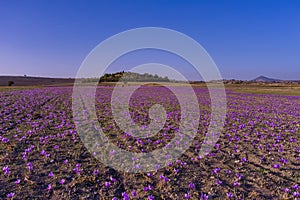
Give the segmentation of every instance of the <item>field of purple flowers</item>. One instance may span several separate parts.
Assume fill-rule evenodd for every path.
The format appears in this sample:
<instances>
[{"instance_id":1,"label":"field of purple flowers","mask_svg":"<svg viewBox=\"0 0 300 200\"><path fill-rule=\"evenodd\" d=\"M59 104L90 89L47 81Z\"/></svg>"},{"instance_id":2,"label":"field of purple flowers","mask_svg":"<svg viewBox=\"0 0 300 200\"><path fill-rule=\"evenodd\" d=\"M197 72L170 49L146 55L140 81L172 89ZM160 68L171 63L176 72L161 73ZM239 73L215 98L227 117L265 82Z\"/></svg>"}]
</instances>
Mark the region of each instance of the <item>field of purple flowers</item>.
<instances>
[{"instance_id":1,"label":"field of purple flowers","mask_svg":"<svg viewBox=\"0 0 300 200\"><path fill-rule=\"evenodd\" d=\"M207 157L199 157L198 152L209 124L210 114L210 101L208 92L205 88L199 87L194 88L198 98L201 114L199 122L199 129L191 147L176 162L170 163L166 167L153 172L133 174L121 172L105 166L96 160L92 154L88 152L78 136L72 118L72 87L51 87L26 90L6 91L0 91L0 199L125 199L264 199L300 199L300 96L287 96L271 94L249 94L227 91L227 118L221 137L212 152ZM179 126L180 108L175 96L167 88L156 86L146 86L139 89L135 92L130 101L131 116L137 124L145 125L149 123L148 109L155 103L163 105L168 114L166 123L161 131L156 135L149 138L136 139L122 132L114 122L111 109L110 98L114 87L98 87L96 98L96 106L98 118L107 137L121 148L135 152L148 152L166 145L174 135Z\"/></svg>"}]
</instances>

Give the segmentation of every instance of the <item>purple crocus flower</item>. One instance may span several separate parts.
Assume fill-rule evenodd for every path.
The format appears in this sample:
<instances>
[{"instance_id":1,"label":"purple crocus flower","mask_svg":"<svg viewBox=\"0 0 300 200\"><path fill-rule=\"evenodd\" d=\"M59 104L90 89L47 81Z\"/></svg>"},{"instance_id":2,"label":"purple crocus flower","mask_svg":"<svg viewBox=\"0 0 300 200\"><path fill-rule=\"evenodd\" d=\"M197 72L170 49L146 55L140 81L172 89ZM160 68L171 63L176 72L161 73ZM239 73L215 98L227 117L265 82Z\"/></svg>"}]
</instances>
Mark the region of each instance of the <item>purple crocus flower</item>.
<instances>
[{"instance_id":1,"label":"purple crocus flower","mask_svg":"<svg viewBox=\"0 0 300 200\"><path fill-rule=\"evenodd\" d=\"M239 173L238 173L235 175L239 178L237 179L241 179L242 177L243 176Z\"/></svg>"},{"instance_id":2,"label":"purple crocus flower","mask_svg":"<svg viewBox=\"0 0 300 200\"><path fill-rule=\"evenodd\" d=\"M138 158L132 157L132 161L136 161L137 159Z\"/></svg>"},{"instance_id":3,"label":"purple crocus flower","mask_svg":"<svg viewBox=\"0 0 300 200\"><path fill-rule=\"evenodd\" d=\"M15 193L11 192L12 193L7 194L7 198L12 199L14 197Z\"/></svg>"},{"instance_id":4,"label":"purple crocus flower","mask_svg":"<svg viewBox=\"0 0 300 200\"><path fill-rule=\"evenodd\" d=\"M203 200L208 200L208 195L207 195L203 193L202 192L200 198Z\"/></svg>"},{"instance_id":5,"label":"purple crocus flower","mask_svg":"<svg viewBox=\"0 0 300 200\"><path fill-rule=\"evenodd\" d=\"M54 175L52 171L48 174L49 177L53 177Z\"/></svg>"},{"instance_id":6,"label":"purple crocus flower","mask_svg":"<svg viewBox=\"0 0 300 200\"><path fill-rule=\"evenodd\" d=\"M116 182L116 179L112 177L110 177L110 179L112 182Z\"/></svg>"},{"instance_id":7,"label":"purple crocus flower","mask_svg":"<svg viewBox=\"0 0 300 200\"><path fill-rule=\"evenodd\" d=\"M137 196L137 192L134 190L135 191L131 191L133 192L131 193L133 197L136 197Z\"/></svg>"},{"instance_id":8,"label":"purple crocus flower","mask_svg":"<svg viewBox=\"0 0 300 200\"><path fill-rule=\"evenodd\" d=\"M125 192L122 193L123 200L130 200L130 199L129 195Z\"/></svg>"},{"instance_id":9,"label":"purple crocus flower","mask_svg":"<svg viewBox=\"0 0 300 200\"><path fill-rule=\"evenodd\" d=\"M60 179L62 180L58 183L63 184L65 183L65 179Z\"/></svg>"},{"instance_id":10,"label":"purple crocus flower","mask_svg":"<svg viewBox=\"0 0 300 200\"><path fill-rule=\"evenodd\" d=\"M30 171L33 170L33 166L31 162L29 162L26 164L27 166Z\"/></svg>"},{"instance_id":11,"label":"purple crocus flower","mask_svg":"<svg viewBox=\"0 0 300 200\"><path fill-rule=\"evenodd\" d=\"M217 168L213 169L213 174L218 174L216 173L220 172L221 169L220 168Z\"/></svg>"},{"instance_id":12,"label":"purple crocus flower","mask_svg":"<svg viewBox=\"0 0 300 200\"><path fill-rule=\"evenodd\" d=\"M153 190L153 186L149 185L148 184L148 189L151 190Z\"/></svg>"},{"instance_id":13,"label":"purple crocus flower","mask_svg":"<svg viewBox=\"0 0 300 200\"><path fill-rule=\"evenodd\" d=\"M51 190L52 187L51 184L49 184L46 189L46 190L50 191L48 190Z\"/></svg>"},{"instance_id":14,"label":"purple crocus flower","mask_svg":"<svg viewBox=\"0 0 300 200\"><path fill-rule=\"evenodd\" d=\"M217 180L216 183L217 185L221 185L222 183L222 181L221 180Z\"/></svg>"},{"instance_id":15,"label":"purple crocus flower","mask_svg":"<svg viewBox=\"0 0 300 200\"><path fill-rule=\"evenodd\" d=\"M192 182L189 183L189 188L194 189L195 189L195 184Z\"/></svg>"},{"instance_id":16,"label":"purple crocus flower","mask_svg":"<svg viewBox=\"0 0 300 200\"><path fill-rule=\"evenodd\" d=\"M280 168L280 164L275 164L274 163L273 168L279 169L277 168Z\"/></svg>"},{"instance_id":17,"label":"purple crocus flower","mask_svg":"<svg viewBox=\"0 0 300 200\"><path fill-rule=\"evenodd\" d=\"M110 182L105 182L105 186L108 187L110 187L111 183L110 185Z\"/></svg>"},{"instance_id":18,"label":"purple crocus flower","mask_svg":"<svg viewBox=\"0 0 300 200\"><path fill-rule=\"evenodd\" d=\"M9 141L9 139L7 138L2 138L2 142L4 143L8 143Z\"/></svg>"},{"instance_id":19,"label":"purple crocus flower","mask_svg":"<svg viewBox=\"0 0 300 200\"><path fill-rule=\"evenodd\" d=\"M228 198L232 198L233 196L233 194L231 193L226 193Z\"/></svg>"},{"instance_id":20,"label":"purple crocus flower","mask_svg":"<svg viewBox=\"0 0 300 200\"><path fill-rule=\"evenodd\" d=\"M190 199L191 195L190 197L190 193L189 195L188 193L184 195L186 199Z\"/></svg>"},{"instance_id":21,"label":"purple crocus flower","mask_svg":"<svg viewBox=\"0 0 300 200\"><path fill-rule=\"evenodd\" d=\"M116 152L116 150L112 150L110 153L110 155L114 155Z\"/></svg>"},{"instance_id":22,"label":"purple crocus flower","mask_svg":"<svg viewBox=\"0 0 300 200\"><path fill-rule=\"evenodd\" d=\"M5 175L8 175L10 172L10 170L8 166L4 166L6 167L3 167L3 171Z\"/></svg>"},{"instance_id":23,"label":"purple crocus flower","mask_svg":"<svg viewBox=\"0 0 300 200\"><path fill-rule=\"evenodd\" d=\"M40 152L42 153L40 154L45 156L47 154L45 150L43 150Z\"/></svg>"},{"instance_id":24,"label":"purple crocus flower","mask_svg":"<svg viewBox=\"0 0 300 200\"><path fill-rule=\"evenodd\" d=\"M300 189L300 186L297 184L296 184L291 188L296 189Z\"/></svg>"},{"instance_id":25,"label":"purple crocus flower","mask_svg":"<svg viewBox=\"0 0 300 200\"><path fill-rule=\"evenodd\" d=\"M96 168L93 172L94 175L97 175L99 172Z\"/></svg>"},{"instance_id":26,"label":"purple crocus flower","mask_svg":"<svg viewBox=\"0 0 300 200\"><path fill-rule=\"evenodd\" d=\"M283 158L282 157L279 161L284 164L286 164L288 161Z\"/></svg>"},{"instance_id":27,"label":"purple crocus flower","mask_svg":"<svg viewBox=\"0 0 300 200\"><path fill-rule=\"evenodd\" d=\"M15 182L15 184L19 184L20 183L20 179L17 179Z\"/></svg>"},{"instance_id":28,"label":"purple crocus flower","mask_svg":"<svg viewBox=\"0 0 300 200\"><path fill-rule=\"evenodd\" d=\"M27 156L26 157L26 152L23 152L22 155L22 159L25 160L26 160Z\"/></svg>"},{"instance_id":29,"label":"purple crocus flower","mask_svg":"<svg viewBox=\"0 0 300 200\"><path fill-rule=\"evenodd\" d=\"M148 200L154 200L155 199L154 196L150 195L149 197L148 195Z\"/></svg>"},{"instance_id":30,"label":"purple crocus flower","mask_svg":"<svg viewBox=\"0 0 300 200\"><path fill-rule=\"evenodd\" d=\"M72 170L76 173L79 174L83 171L82 170L78 168L82 165L78 164L76 164L75 168Z\"/></svg>"}]
</instances>

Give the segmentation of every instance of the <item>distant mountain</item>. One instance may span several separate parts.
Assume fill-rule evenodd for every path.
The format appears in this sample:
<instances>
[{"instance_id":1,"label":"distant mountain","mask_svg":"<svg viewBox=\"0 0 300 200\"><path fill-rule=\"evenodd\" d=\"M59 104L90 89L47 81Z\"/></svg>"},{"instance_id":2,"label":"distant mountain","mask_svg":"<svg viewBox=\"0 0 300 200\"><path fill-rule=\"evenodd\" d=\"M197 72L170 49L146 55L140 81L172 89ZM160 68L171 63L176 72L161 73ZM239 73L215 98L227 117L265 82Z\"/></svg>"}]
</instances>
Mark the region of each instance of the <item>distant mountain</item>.
<instances>
[{"instance_id":1,"label":"distant mountain","mask_svg":"<svg viewBox=\"0 0 300 200\"><path fill-rule=\"evenodd\" d=\"M72 78L61 78L39 77L30 77L25 75L23 76L1 76L0 74L0 86L40 86L63 85L73 85L76 79ZM126 72L122 71L124 72L119 72L110 74L108 73L103 75L100 79L98 78L81 78L82 83L97 82L118 82L121 77L122 79L120 80L124 81L133 82L170 82L169 78L167 77L161 77L157 75L153 75L148 73L141 74L130 72Z\"/></svg>"},{"instance_id":2,"label":"distant mountain","mask_svg":"<svg viewBox=\"0 0 300 200\"><path fill-rule=\"evenodd\" d=\"M257 82L282 82L282 80L278 79L269 78L264 76L260 76L250 81Z\"/></svg>"},{"instance_id":3,"label":"distant mountain","mask_svg":"<svg viewBox=\"0 0 300 200\"><path fill-rule=\"evenodd\" d=\"M60 85L62 84L69 85L67 84L71 85L74 83L75 79L71 78L57 78L39 77L20 76L0 76L0 86L6 86L10 84L10 85L15 86L33 86L52 85Z\"/></svg>"}]
</instances>

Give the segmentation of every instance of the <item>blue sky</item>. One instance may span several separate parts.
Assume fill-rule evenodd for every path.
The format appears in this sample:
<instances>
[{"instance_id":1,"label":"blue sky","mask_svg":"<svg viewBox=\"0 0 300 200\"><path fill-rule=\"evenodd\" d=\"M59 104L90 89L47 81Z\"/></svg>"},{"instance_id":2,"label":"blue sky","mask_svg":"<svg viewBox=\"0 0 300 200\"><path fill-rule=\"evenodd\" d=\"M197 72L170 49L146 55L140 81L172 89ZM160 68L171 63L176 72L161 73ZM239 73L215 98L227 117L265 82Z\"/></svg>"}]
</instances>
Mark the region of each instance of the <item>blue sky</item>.
<instances>
[{"instance_id":1,"label":"blue sky","mask_svg":"<svg viewBox=\"0 0 300 200\"><path fill-rule=\"evenodd\" d=\"M293 0L281 1L272 0L208 1L168 1L164 0L158 1L122 1L78 1L54 0L50 1L38 0L12 1L0 1L0 75L20 75L62 77L75 77L80 64L92 49L102 41L115 34L129 29L148 26L163 27L179 31L193 38L203 46L214 60L224 78L251 79L259 75L264 75L276 78L287 79L300 79L300 1ZM118 65L112 66L108 71L120 71L135 63L129 55L127 59L116 61ZM174 68L185 73L188 79L194 80L198 78L191 68L183 65L179 66L178 62ZM140 61L152 61L142 57ZM148 55L156 56L157 52ZM165 55L165 59L171 58ZM138 59L136 55L133 59Z\"/></svg>"}]
</instances>

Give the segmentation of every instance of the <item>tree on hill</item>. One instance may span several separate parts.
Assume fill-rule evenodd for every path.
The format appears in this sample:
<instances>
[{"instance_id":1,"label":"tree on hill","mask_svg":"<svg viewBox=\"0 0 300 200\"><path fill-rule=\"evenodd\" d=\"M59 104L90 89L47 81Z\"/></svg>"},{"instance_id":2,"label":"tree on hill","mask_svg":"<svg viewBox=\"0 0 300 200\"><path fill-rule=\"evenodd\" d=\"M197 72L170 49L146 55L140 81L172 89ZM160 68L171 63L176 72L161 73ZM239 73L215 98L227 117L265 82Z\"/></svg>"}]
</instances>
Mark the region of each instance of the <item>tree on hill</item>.
<instances>
[{"instance_id":1,"label":"tree on hill","mask_svg":"<svg viewBox=\"0 0 300 200\"><path fill-rule=\"evenodd\" d=\"M14 83L14 81L9 80L8 82L8 86L12 86Z\"/></svg>"},{"instance_id":2,"label":"tree on hill","mask_svg":"<svg viewBox=\"0 0 300 200\"><path fill-rule=\"evenodd\" d=\"M131 82L129 81L136 82L149 82L153 81L162 82L169 82L169 80L167 76L163 77L158 76L157 74L153 75L148 73L141 74L130 72L126 72L122 71L124 72L119 72L111 74L108 73L103 75L100 79L100 82L117 82L121 79L125 82Z\"/></svg>"}]
</instances>

